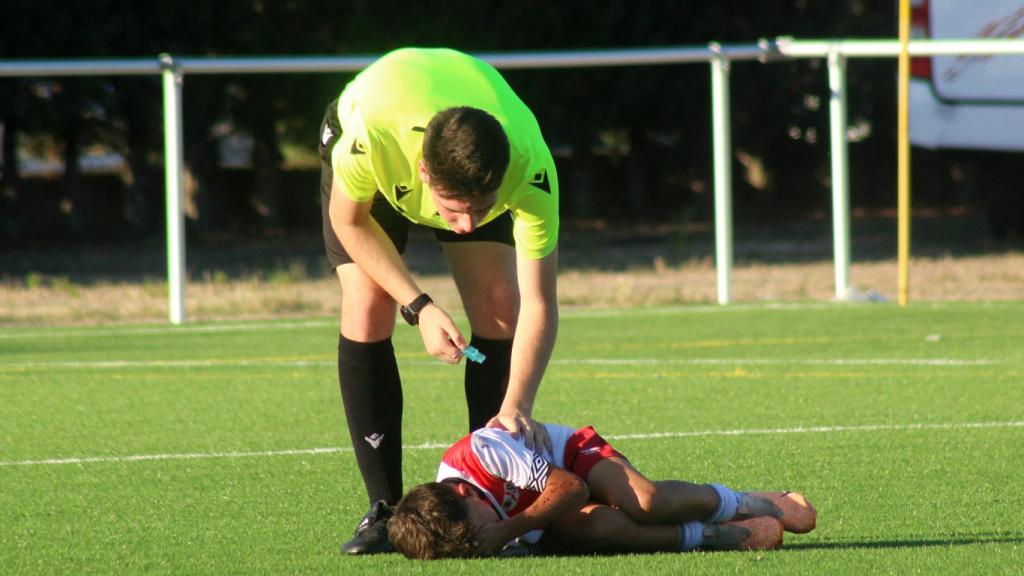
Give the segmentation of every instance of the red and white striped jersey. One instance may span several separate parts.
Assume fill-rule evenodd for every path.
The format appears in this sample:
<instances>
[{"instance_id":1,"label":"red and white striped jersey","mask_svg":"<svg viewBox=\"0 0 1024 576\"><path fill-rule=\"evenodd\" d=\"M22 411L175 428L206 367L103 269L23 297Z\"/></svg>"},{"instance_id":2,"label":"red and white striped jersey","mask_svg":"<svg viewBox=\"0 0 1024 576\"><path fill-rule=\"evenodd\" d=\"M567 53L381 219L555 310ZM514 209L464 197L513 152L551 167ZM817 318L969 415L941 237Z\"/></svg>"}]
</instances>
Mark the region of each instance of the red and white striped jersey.
<instances>
[{"instance_id":1,"label":"red and white striped jersey","mask_svg":"<svg viewBox=\"0 0 1024 576\"><path fill-rule=\"evenodd\" d=\"M531 505L544 489L552 465L565 468L565 445L575 430L565 426L546 424L555 453L538 453L526 448L524 440L503 429L491 428L480 429L464 437L456 443L444 454L437 476L437 482L454 478L469 482L481 490L487 497L491 504L503 519L520 513ZM523 536L527 542L536 542L543 533L540 529Z\"/></svg>"}]
</instances>

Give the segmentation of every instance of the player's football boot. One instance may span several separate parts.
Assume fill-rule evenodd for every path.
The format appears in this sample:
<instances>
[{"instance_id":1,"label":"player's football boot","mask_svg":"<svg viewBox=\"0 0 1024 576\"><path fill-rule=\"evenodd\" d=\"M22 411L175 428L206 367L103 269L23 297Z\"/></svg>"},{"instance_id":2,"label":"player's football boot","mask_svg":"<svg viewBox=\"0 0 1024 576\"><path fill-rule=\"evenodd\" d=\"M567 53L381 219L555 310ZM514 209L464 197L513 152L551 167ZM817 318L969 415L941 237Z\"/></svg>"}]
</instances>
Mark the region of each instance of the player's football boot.
<instances>
[{"instance_id":1,"label":"player's football boot","mask_svg":"<svg viewBox=\"0 0 1024 576\"><path fill-rule=\"evenodd\" d=\"M757 550L771 550L781 547L783 543L783 527L780 521L773 517L767 516L761 516L753 518L705 525L703 535L705 540L701 547L707 550L738 550L742 551Z\"/></svg>"},{"instance_id":2,"label":"player's football boot","mask_svg":"<svg viewBox=\"0 0 1024 576\"><path fill-rule=\"evenodd\" d=\"M395 548L389 540L387 523L392 513L392 509L385 501L381 500L372 504L370 509L358 526L352 539L344 543L341 548L342 553L355 555L364 554L374 554L395 552Z\"/></svg>"},{"instance_id":3,"label":"player's football boot","mask_svg":"<svg viewBox=\"0 0 1024 576\"><path fill-rule=\"evenodd\" d=\"M752 493L755 496L769 500L783 513L779 517L786 531L794 533L806 533L814 530L816 523L816 511L809 501L801 494L796 492L787 491L783 492L774 492Z\"/></svg>"}]
</instances>

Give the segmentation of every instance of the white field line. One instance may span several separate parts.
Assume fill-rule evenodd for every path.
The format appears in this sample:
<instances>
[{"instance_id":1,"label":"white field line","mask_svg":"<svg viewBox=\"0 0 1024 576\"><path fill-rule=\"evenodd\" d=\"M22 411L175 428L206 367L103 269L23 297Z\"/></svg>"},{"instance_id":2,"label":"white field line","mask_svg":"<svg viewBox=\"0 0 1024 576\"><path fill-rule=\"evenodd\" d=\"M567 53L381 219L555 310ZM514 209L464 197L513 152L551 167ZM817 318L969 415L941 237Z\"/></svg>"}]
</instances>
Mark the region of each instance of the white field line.
<instances>
[{"instance_id":1,"label":"white field line","mask_svg":"<svg viewBox=\"0 0 1024 576\"><path fill-rule=\"evenodd\" d=\"M1014 428L1024 427L1024 421L1006 421L1002 422L979 422L916 424L889 424L846 426L822 426L764 429L741 429L603 435L608 440L648 440L699 437L795 434L818 434L854 432L905 431L930 430L956 430ZM303 455L319 455L352 452L352 447L323 447L319 448L281 450L195 453L146 454L138 455L78 457L12 461L0 461L0 467L29 466L41 466L102 463L124 463L154 461L269 457ZM439 450L447 448L450 444L436 443L424 443L403 447L407 450Z\"/></svg>"},{"instance_id":2,"label":"white field line","mask_svg":"<svg viewBox=\"0 0 1024 576\"><path fill-rule=\"evenodd\" d=\"M0 370L9 369L57 368L64 369L111 369L134 368L193 368L216 367L310 367L335 366L336 362L321 360L306 361L302 360L239 360L206 359L202 360L156 360L152 361L116 360L86 361L53 361L0 363Z\"/></svg>"},{"instance_id":3,"label":"white field line","mask_svg":"<svg viewBox=\"0 0 1024 576\"><path fill-rule=\"evenodd\" d=\"M879 306L875 303L853 302L747 302L724 305L711 304L691 305L673 305L642 307L604 308L576 308L566 307L561 311L561 315L579 318L593 318L650 315L724 313L766 310L775 311L810 311ZM984 309L999 309L1016 307L1016 303L1003 301L994 301L984 302L971 302L971 306ZM915 303L916 308L939 310L959 306L957 302L934 301Z\"/></svg>"},{"instance_id":4,"label":"white field line","mask_svg":"<svg viewBox=\"0 0 1024 576\"><path fill-rule=\"evenodd\" d=\"M640 366L675 365L710 365L714 366L753 365L775 366L788 365L837 366L986 366L1004 364L1001 359L909 358L833 358L829 359L799 358L788 359L774 358L683 358L679 359L637 358L584 358L580 359L553 359L550 364L557 365ZM189 360L127 360L0 362L0 370L52 369L114 369L137 368L194 368L217 367L332 367L336 365L336 360L193 359ZM402 365L436 365L433 360L399 360Z\"/></svg>"},{"instance_id":5,"label":"white field line","mask_svg":"<svg viewBox=\"0 0 1024 576\"><path fill-rule=\"evenodd\" d=\"M336 325L337 321L328 319L312 319L299 321L262 323L258 322L206 324L178 326L163 325L92 328L87 327L6 332L0 332L0 340L20 338L53 338L110 336L112 337L146 335L187 334L227 332L242 332L254 330L270 330L279 329L286 330Z\"/></svg>"},{"instance_id":6,"label":"white field line","mask_svg":"<svg viewBox=\"0 0 1024 576\"><path fill-rule=\"evenodd\" d=\"M735 365L789 365L793 364L804 365L896 365L919 366L980 366L1000 364L1000 360L985 359L915 358L849 358L817 359L799 358L791 359L769 358L738 358L734 359L712 358L670 359L636 359L588 358L590 359L553 359L552 364L572 365L576 364L591 365Z\"/></svg>"}]
</instances>

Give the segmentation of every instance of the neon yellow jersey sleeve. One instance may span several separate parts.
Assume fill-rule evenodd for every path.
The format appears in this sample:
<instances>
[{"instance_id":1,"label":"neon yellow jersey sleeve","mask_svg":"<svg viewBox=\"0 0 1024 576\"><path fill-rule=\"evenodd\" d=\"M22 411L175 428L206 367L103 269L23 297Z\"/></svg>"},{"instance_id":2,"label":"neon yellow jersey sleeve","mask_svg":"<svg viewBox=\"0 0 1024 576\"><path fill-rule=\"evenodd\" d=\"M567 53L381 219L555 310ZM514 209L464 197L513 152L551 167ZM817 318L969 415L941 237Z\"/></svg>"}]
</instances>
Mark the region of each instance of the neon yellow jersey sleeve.
<instances>
[{"instance_id":1,"label":"neon yellow jersey sleeve","mask_svg":"<svg viewBox=\"0 0 1024 576\"><path fill-rule=\"evenodd\" d=\"M506 207L512 212L514 223L513 231L518 253L529 258L538 259L549 255L557 245L559 226L559 190L557 173L551 155L546 153L546 160L525 173L530 175L512 192Z\"/></svg>"},{"instance_id":2,"label":"neon yellow jersey sleeve","mask_svg":"<svg viewBox=\"0 0 1024 576\"><path fill-rule=\"evenodd\" d=\"M450 49L405 48L386 54L359 74L347 85L339 99L338 116L343 133L331 154L336 183L347 196L357 202L370 202L377 191L411 222L447 230L448 224L438 215L430 192L419 179L419 165L425 128L435 113L454 106L470 106L487 111L502 124L510 143L510 164L497 195L495 207L480 223L486 224L505 211L510 211L515 220L514 233L518 253L531 258L541 258L551 253L557 243L558 229L558 186L554 163L534 116L495 69L484 61Z\"/></svg>"},{"instance_id":3,"label":"neon yellow jersey sleeve","mask_svg":"<svg viewBox=\"0 0 1024 576\"><path fill-rule=\"evenodd\" d=\"M359 131L358 118L349 117L348 126L343 126L342 134L332 150L332 164L335 180L342 192L352 200L360 203L372 200L377 189L372 166L369 156L357 141L357 135ZM339 100L339 107L344 103Z\"/></svg>"}]
</instances>

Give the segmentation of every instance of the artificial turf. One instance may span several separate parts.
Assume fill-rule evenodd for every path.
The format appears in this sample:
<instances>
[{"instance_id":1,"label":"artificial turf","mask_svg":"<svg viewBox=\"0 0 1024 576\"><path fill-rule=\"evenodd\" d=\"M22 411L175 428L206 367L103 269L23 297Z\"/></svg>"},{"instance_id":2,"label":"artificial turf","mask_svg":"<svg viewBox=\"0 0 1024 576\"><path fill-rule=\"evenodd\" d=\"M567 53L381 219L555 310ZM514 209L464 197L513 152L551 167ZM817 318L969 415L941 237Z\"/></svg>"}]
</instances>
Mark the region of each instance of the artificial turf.
<instances>
[{"instance_id":1,"label":"artificial turf","mask_svg":"<svg viewBox=\"0 0 1024 576\"><path fill-rule=\"evenodd\" d=\"M368 507L344 423L335 364L337 326L328 319L143 326L4 329L0 334L0 574L184 573L541 573L790 574L941 573L1016 574L1024 564L1024 465L1024 303L917 304L909 306L804 304L563 311L557 347L537 401L536 418L571 425L592 424L650 477L722 482L740 489L792 489L804 492L819 510L817 531L789 536L782 551L751 553L705 553L415 562L391 555L350 559L337 551ZM417 331L399 326L394 337L405 390L405 484L432 480L443 447L466 432L461 369L434 362L423 353Z\"/></svg>"}]
</instances>

